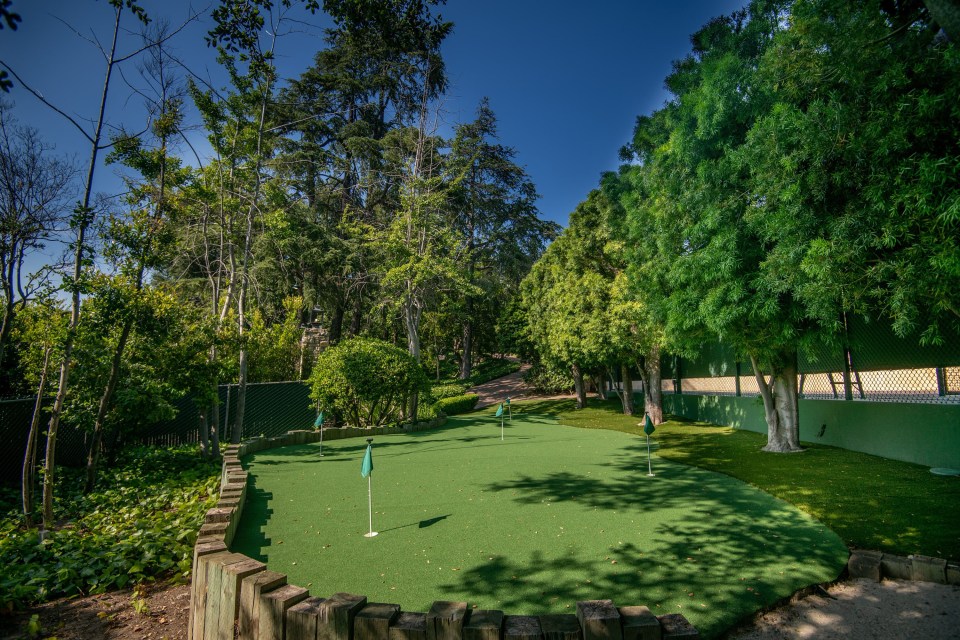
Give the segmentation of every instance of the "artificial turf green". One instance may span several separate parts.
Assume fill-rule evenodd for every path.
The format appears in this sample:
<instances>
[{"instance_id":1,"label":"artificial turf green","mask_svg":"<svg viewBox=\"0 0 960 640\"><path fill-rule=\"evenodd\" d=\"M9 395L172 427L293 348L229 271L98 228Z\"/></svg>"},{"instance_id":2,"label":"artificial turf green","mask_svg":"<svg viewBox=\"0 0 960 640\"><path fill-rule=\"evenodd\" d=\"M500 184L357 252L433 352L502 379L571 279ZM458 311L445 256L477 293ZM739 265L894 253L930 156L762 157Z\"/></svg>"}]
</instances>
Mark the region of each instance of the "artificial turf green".
<instances>
[{"instance_id":1,"label":"artificial turf green","mask_svg":"<svg viewBox=\"0 0 960 640\"><path fill-rule=\"evenodd\" d=\"M804 443L805 452L798 454L777 454L760 451L767 439L764 434L672 419L657 428L661 457L726 474L742 480L794 505L818 519L836 532L849 547L873 549L901 555L920 554L958 561L960 555L960 478L939 476L930 473L927 467L833 447ZM586 409L576 410L572 401L528 402L518 407L522 411L552 416L562 423L588 429L616 430L636 434L642 433L637 417L622 415L618 400L603 402L592 400Z\"/></svg>"},{"instance_id":2,"label":"artificial turf green","mask_svg":"<svg viewBox=\"0 0 960 640\"><path fill-rule=\"evenodd\" d=\"M572 428L528 409L507 425L505 442L491 411L451 420L441 430L375 438L373 484L375 538L367 538L367 482L359 476L365 441L357 439L327 442L321 458L316 443L266 451L244 458L253 478L233 549L261 559L318 596L340 591L366 594L371 601L399 603L407 611L427 610L434 600L463 600L475 606L525 614L573 612L576 601L611 597L617 605L646 604L656 613L682 612L707 637L715 636L743 617L807 585L837 578L848 552L836 534L797 509L731 477L654 458L655 477L647 477L644 439L613 431Z\"/></svg>"}]
</instances>

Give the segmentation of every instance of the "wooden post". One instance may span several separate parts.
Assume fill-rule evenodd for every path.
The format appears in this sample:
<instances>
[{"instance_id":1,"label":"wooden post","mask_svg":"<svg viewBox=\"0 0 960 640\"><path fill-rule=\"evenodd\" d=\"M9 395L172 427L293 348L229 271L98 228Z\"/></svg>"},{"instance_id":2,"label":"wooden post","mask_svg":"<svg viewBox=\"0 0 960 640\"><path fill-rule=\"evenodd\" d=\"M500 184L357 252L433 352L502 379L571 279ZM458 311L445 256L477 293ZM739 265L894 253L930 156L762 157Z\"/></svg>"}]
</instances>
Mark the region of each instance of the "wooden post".
<instances>
[{"instance_id":1,"label":"wooden post","mask_svg":"<svg viewBox=\"0 0 960 640\"><path fill-rule=\"evenodd\" d=\"M511 615L507 615L504 619L504 640L542 640L542 634L539 619L533 616Z\"/></svg>"},{"instance_id":2,"label":"wooden post","mask_svg":"<svg viewBox=\"0 0 960 640\"><path fill-rule=\"evenodd\" d=\"M435 601L426 615L426 628L427 640L462 640L464 619L467 611L467 602Z\"/></svg>"},{"instance_id":3,"label":"wooden post","mask_svg":"<svg viewBox=\"0 0 960 640\"><path fill-rule=\"evenodd\" d=\"M571 614L557 614L555 615L543 615L539 616L540 625L543 634L544 640L582 640L581 631L579 623L576 616Z\"/></svg>"},{"instance_id":4,"label":"wooden post","mask_svg":"<svg viewBox=\"0 0 960 640\"><path fill-rule=\"evenodd\" d=\"M218 631L216 636L209 637L205 640L233 640L236 626L239 620L240 598L242 581L247 577L266 570L266 565L261 562L248 558L239 562L224 566L220 575L221 598L218 617Z\"/></svg>"},{"instance_id":5,"label":"wooden post","mask_svg":"<svg viewBox=\"0 0 960 640\"><path fill-rule=\"evenodd\" d=\"M293 606L309 597L308 591L301 587L288 584L268 592L261 593L260 600L260 616L257 640L285 640L286 634L286 621L287 611Z\"/></svg>"},{"instance_id":6,"label":"wooden post","mask_svg":"<svg viewBox=\"0 0 960 640\"><path fill-rule=\"evenodd\" d=\"M201 566L200 559L215 553L222 553L227 551L226 545L222 540L204 541L198 540L194 548L194 554L192 566L191 595L188 622L188 638L192 640L198 636L194 636L194 616L201 598L205 605L205 591L201 589L201 583L205 583L205 575L202 579L198 574L206 569L206 565ZM199 633L202 635L202 628Z\"/></svg>"},{"instance_id":7,"label":"wooden post","mask_svg":"<svg viewBox=\"0 0 960 640\"><path fill-rule=\"evenodd\" d=\"M661 626L657 619L646 606L627 606L618 609L622 622L623 640L661 640Z\"/></svg>"},{"instance_id":8,"label":"wooden post","mask_svg":"<svg viewBox=\"0 0 960 640\"><path fill-rule=\"evenodd\" d=\"M622 640L622 635L620 619L620 615L611 600L593 600L577 602L577 617L583 632L584 640Z\"/></svg>"},{"instance_id":9,"label":"wooden post","mask_svg":"<svg viewBox=\"0 0 960 640\"><path fill-rule=\"evenodd\" d=\"M367 600L366 596L343 593L337 593L320 605L317 630L317 640L353 640L353 632L355 615L366 605Z\"/></svg>"},{"instance_id":10,"label":"wooden post","mask_svg":"<svg viewBox=\"0 0 960 640\"><path fill-rule=\"evenodd\" d=\"M322 604L327 600L317 597L309 597L289 608L287 612L286 629L286 640L316 640L319 614Z\"/></svg>"},{"instance_id":11,"label":"wooden post","mask_svg":"<svg viewBox=\"0 0 960 640\"><path fill-rule=\"evenodd\" d=\"M682 614L668 614L657 617L661 625L662 635L662 640L699 640L700 637L698 632L694 626L690 624Z\"/></svg>"},{"instance_id":12,"label":"wooden post","mask_svg":"<svg viewBox=\"0 0 960 640\"><path fill-rule=\"evenodd\" d=\"M502 611L496 610L488 610L476 609L471 611L471 614L463 629L463 634L464 640L499 640L503 623L504 615Z\"/></svg>"},{"instance_id":13,"label":"wooden post","mask_svg":"<svg viewBox=\"0 0 960 640\"><path fill-rule=\"evenodd\" d=\"M395 604L381 603L369 603L358 612L354 620L354 640L389 640L389 629L392 622L399 616L400 606Z\"/></svg>"},{"instance_id":14,"label":"wooden post","mask_svg":"<svg viewBox=\"0 0 960 640\"><path fill-rule=\"evenodd\" d=\"M204 603L197 602L198 610L203 604L203 610L194 612L190 614L196 619L194 628L199 636L205 640L216 636L223 596L221 588L223 567L249 559L245 556L237 553L222 553L204 557L206 568L205 572ZM202 619L203 623L198 622Z\"/></svg>"},{"instance_id":15,"label":"wooden post","mask_svg":"<svg viewBox=\"0 0 960 640\"><path fill-rule=\"evenodd\" d=\"M389 640L427 640L427 617L425 613L406 612L402 612L389 630Z\"/></svg>"},{"instance_id":16,"label":"wooden post","mask_svg":"<svg viewBox=\"0 0 960 640\"><path fill-rule=\"evenodd\" d=\"M243 579L241 583L239 622L240 637L253 640L258 639L260 614L261 594L283 586L287 584L287 576L270 570L265 570Z\"/></svg>"}]
</instances>

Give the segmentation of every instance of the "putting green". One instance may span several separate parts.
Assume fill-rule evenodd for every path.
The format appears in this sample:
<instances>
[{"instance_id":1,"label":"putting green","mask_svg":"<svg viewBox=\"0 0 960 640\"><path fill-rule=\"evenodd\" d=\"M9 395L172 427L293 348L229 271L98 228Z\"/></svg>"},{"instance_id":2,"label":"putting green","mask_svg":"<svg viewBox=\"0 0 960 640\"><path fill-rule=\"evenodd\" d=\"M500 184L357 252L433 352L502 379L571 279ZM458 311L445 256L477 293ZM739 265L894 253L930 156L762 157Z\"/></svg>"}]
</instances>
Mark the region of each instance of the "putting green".
<instances>
[{"instance_id":1,"label":"putting green","mask_svg":"<svg viewBox=\"0 0 960 640\"><path fill-rule=\"evenodd\" d=\"M253 477L233 549L269 563L270 569L288 574L289 581L322 596L341 591L364 594L372 601L399 603L407 611L426 611L434 600L456 600L513 614L572 613L578 600L610 598L618 605L646 604L657 614L682 612L707 638L718 634L743 617L807 585L835 579L846 562L847 549L831 530L793 507L730 477L653 458L655 477L647 477L645 440L628 434L563 426L546 416L516 414L501 443L499 421L489 412L450 420L444 428L427 432L374 438L373 527L380 535L368 539L367 482L359 474L366 441L355 439L327 442L321 452L317 444L271 449L243 459Z\"/></svg>"}]
</instances>

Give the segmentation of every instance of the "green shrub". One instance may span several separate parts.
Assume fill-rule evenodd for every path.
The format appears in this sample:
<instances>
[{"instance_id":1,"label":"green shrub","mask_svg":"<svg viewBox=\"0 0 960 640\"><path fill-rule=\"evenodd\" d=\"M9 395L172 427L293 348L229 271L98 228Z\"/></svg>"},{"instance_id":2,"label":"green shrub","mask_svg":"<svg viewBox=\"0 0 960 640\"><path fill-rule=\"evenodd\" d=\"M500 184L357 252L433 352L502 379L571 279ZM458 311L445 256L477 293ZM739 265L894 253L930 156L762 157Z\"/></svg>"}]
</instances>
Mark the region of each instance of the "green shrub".
<instances>
[{"instance_id":1,"label":"green shrub","mask_svg":"<svg viewBox=\"0 0 960 640\"><path fill-rule=\"evenodd\" d=\"M525 372L523 379L526 384L537 392L547 394L569 393L574 389L574 380L568 371L562 368L552 367L542 363L537 363Z\"/></svg>"},{"instance_id":2,"label":"green shrub","mask_svg":"<svg viewBox=\"0 0 960 640\"><path fill-rule=\"evenodd\" d=\"M408 400L414 391L426 391L428 383L426 376L419 364L405 351L383 341L366 338L350 338L326 350L318 357L310 377L311 396L324 410L331 410L354 426L377 426L400 421L405 415Z\"/></svg>"},{"instance_id":3,"label":"green shrub","mask_svg":"<svg viewBox=\"0 0 960 640\"><path fill-rule=\"evenodd\" d=\"M187 578L191 570L193 546L206 511L216 504L220 467L214 463L200 460L194 446L173 449L139 448L127 452L115 468L102 470L98 490L86 496L80 494L82 470L61 470L58 479L55 519L69 524L49 533L45 542L41 544L36 530L26 531L20 526L22 515L12 510L0 522L0 610L9 610L63 596L102 592L169 575Z\"/></svg>"},{"instance_id":4,"label":"green shrub","mask_svg":"<svg viewBox=\"0 0 960 640\"><path fill-rule=\"evenodd\" d=\"M479 400L478 394L466 394L442 399L433 405L437 412L450 416L469 412L473 410Z\"/></svg>"},{"instance_id":5,"label":"green shrub","mask_svg":"<svg viewBox=\"0 0 960 640\"><path fill-rule=\"evenodd\" d=\"M430 389L429 394L435 401L462 395L466 392L470 385L469 383L446 383L448 384L435 385Z\"/></svg>"}]
</instances>

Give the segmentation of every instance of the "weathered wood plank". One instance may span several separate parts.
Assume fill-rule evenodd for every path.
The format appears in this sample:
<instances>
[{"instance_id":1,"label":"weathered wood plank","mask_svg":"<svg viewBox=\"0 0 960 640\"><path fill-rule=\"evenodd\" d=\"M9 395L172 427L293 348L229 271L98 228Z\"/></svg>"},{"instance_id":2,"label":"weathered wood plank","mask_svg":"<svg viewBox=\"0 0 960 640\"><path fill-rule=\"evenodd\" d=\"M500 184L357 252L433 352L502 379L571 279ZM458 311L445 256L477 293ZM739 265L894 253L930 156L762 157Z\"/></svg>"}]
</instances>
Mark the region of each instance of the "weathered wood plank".
<instances>
[{"instance_id":1,"label":"weathered wood plank","mask_svg":"<svg viewBox=\"0 0 960 640\"><path fill-rule=\"evenodd\" d=\"M499 610L493 610L473 609L463 629L464 640L500 640L504 616L503 612Z\"/></svg>"},{"instance_id":2,"label":"weathered wood plank","mask_svg":"<svg viewBox=\"0 0 960 640\"><path fill-rule=\"evenodd\" d=\"M426 615L426 626L427 640L462 640L462 631L467 609L467 602L443 601L435 601Z\"/></svg>"},{"instance_id":3,"label":"weathered wood plank","mask_svg":"<svg viewBox=\"0 0 960 640\"><path fill-rule=\"evenodd\" d=\"M316 640L319 614L322 605L327 599L316 597L309 597L289 608L287 612L286 633L286 640Z\"/></svg>"},{"instance_id":4,"label":"weathered wood plank","mask_svg":"<svg viewBox=\"0 0 960 640\"><path fill-rule=\"evenodd\" d=\"M225 566L221 576L222 594L218 625L218 633L215 640L233 640L235 631L239 618L241 583L247 577L266 570L266 565L261 562L248 558L245 560ZM205 640L214 640L212 637Z\"/></svg>"},{"instance_id":5,"label":"weathered wood plank","mask_svg":"<svg viewBox=\"0 0 960 640\"><path fill-rule=\"evenodd\" d=\"M426 614L413 612L401 612L399 616L389 630L389 640L427 640L427 631Z\"/></svg>"},{"instance_id":6,"label":"weathered wood plank","mask_svg":"<svg viewBox=\"0 0 960 640\"><path fill-rule=\"evenodd\" d=\"M398 617L400 610L400 605L385 603L369 603L356 614L354 621L354 640L389 640L389 629L391 624Z\"/></svg>"},{"instance_id":7,"label":"weathered wood plank","mask_svg":"<svg viewBox=\"0 0 960 640\"><path fill-rule=\"evenodd\" d=\"M353 640L354 619L356 615L367 603L366 596L350 594L341 592L333 595L322 604L318 619L317 640Z\"/></svg>"},{"instance_id":8,"label":"weathered wood plank","mask_svg":"<svg viewBox=\"0 0 960 640\"><path fill-rule=\"evenodd\" d=\"M287 576L270 570L264 570L243 579L241 583L239 618L239 629L241 638L254 639L258 637L260 612L260 595L287 584Z\"/></svg>"},{"instance_id":9,"label":"weathered wood plank","mask_svg":"<svg viewBox=\"0 0 960 640\"><path fill-rule=\"evenodd\" d=\"M539 616L541 630L543 634L544 640L582 640L581 630L577 617L572 614L557 614L553 615L543 615Z\"/></svg>"},{"instance_id":10,"label":"weathered wood plank","mask_svg":"<svg viewBox=\"0 0 960 640\"><path fill-rule=\"evenodd\" d=\"M618 608L622 622L623 640L661 640L661 626L655 615L645 606L628 606Z\"/></svg>"},{"instance_id":11,"label":"weathered wood plank","mask_svg":"<svg viewBox=\"0 0 960 640\"><path fill-rule=\"evenodd\" d=\"M542 633L539 620L536 616L508 615L504 619L503 636L504 640L542 640Z\"/></svg>"},{"instance_id":12,"label":"weathered wood plank","mask_svg":"<svg viewBox=\"0 0 960 640\"><path fill-rule=\"evenodd\" d=\"M260 619L257 640L285 640L287 611L293 606L309 597L307 589L294 585L288 584L268 592L262 593L260 599Z\"/></svg>"},{"instance_id":13,"label":"weathered wood plank","mask_svg":"<svg viewBox=\"0 0 960 640\"><path fill-rule=\"evenodd\" d=\"M577 615L582 631L585 640L622 640L622 633L619 613L610 600L593 600L589 601L582 601L577 603Z\"/></svg>"}]
</instances>

